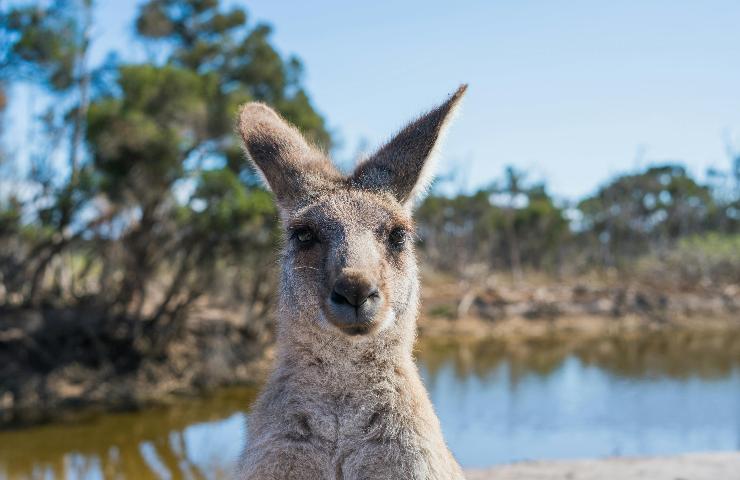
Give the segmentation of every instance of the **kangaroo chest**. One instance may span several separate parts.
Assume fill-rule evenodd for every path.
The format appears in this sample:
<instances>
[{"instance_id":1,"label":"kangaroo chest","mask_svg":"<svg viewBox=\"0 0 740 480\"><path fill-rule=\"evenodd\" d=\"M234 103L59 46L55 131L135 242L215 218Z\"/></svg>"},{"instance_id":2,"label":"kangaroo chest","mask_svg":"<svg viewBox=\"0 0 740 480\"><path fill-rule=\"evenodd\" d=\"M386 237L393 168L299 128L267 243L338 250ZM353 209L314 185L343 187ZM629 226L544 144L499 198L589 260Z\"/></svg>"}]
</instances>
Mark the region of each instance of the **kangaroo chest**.
<instances>
[{"instance_id":1,"label":"kangaroo chest","mask_svg":"<svg viewBox=\"0 0 740 480\"><path fill-rule=\"evenodd\" d=\"M287 416L291 429L295 430L299 435L307 438L312 437L316 440L335 444L342 440L366 437L371 434L378 425L386 421L392 414L392 404L397 402L388 401L384 396L378 396L364 392L351 392L340 396L316 398L296 404L291 414Z\"/></svg>"},{"instance_id":2,"label":"kangaroo chest","mask_svg":"<svg viewBox=\"0 0 740 480\"><path fill-rule=\"evenodd\" d=\"M284 398L281 402L283 410L280 415L291 437L308 441L337 445L341 442L378 439L390 430L384 426L392 421L397 425L407 414L408 398L402 398L410 393L400 380L398 375L392 372L372 375L357 375L350 379L324 371L322 375L317 375L312 382L302 382L292 383L282 391Z\"/></svg>"}]
</instances>

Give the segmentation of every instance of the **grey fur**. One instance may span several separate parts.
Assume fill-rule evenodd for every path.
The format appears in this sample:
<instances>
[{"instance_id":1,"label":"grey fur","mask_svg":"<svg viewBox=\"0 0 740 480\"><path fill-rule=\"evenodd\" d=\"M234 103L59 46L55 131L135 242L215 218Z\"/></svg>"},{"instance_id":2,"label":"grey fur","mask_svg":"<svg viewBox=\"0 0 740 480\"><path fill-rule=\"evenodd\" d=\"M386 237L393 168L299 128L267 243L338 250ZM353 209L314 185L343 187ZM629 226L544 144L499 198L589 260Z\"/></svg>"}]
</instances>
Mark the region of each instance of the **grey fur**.
<instances>
[{"instance_id":1,"label":"grey fur","mask_svg":"<svg viewBox=\"0 0 740 480\"><path fill-rule=\"evenodd\" d=\"M326 156L311 148L294 128L263 104L247 104L242 110L238 126L248 154L275 194L288 236L283 251L278 309L277 364L250 416L247 446L240 461L237 477L244 480L395 479L442 480L463 479L462 471L444 443L440 426L412 358L418 312L419 288L416 260L411 240L398 245L389 242L389 232L398 229L411 235L410 199L425 174L425 164L435 147L438 137L464 92L464 85L445 103L409 125L347 178L339 174ZM377 285L382 305L363 335L350 336L339 329L328 304L334 283L340 276L359 276ZM307 248L290 235L296 228L310 228L318 241Z\"/></svg>"}]
</instances>

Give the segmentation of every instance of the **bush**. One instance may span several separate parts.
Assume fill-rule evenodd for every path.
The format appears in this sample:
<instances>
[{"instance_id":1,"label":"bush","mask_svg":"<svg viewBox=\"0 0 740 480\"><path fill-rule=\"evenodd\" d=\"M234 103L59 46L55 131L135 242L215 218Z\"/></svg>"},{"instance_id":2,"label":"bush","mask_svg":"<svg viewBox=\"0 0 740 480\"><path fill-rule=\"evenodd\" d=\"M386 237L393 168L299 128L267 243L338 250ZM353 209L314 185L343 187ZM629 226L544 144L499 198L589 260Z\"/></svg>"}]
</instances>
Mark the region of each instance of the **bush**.
<instances>
[{"instance_id":1,"label":"bush","mask_svg":"<svg viewBox=\"0 0 740 480\"><path fill-rule=\"evenodd\" d=\"M670 249L660 254L650 254L639 259L636 266L636 274L654 280L659 283L672 283L687 287L699 285L706 286L740 282L740 234L707 233L688 237L681 239Z\"/></svg>"}]
</instances>

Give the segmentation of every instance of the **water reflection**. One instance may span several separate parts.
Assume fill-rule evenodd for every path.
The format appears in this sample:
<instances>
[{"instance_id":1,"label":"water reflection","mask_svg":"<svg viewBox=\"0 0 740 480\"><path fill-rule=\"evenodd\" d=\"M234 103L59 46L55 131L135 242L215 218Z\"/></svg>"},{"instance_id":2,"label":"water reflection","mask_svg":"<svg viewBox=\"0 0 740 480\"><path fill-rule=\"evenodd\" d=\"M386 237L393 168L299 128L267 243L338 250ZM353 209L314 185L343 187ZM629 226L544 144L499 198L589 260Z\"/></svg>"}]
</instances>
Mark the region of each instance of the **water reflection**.
<instances>
[{"instance_id":1,"label":"water reflection","mask_svg":"<svg viewBox=\"0 0 740 480\"><path fill-rule=\"evenodd\" d=\"M524 375L548 376L557 370L567 358L576 358L585 365L598 367L615 376L637 379L656 378L686 379L692 377L704 379L725 378L740 367L740 332L699 332L679 330L671 332L655 331L639 332L587 339L561 334L543 338L532 338L519 341L506 341L466 339L456 338L422 340L417 346L417 358L432 377L444 366L451 365L459 378L475 376L481 379L504 363L510 366L513 381Z\"/></svg>"},{"instance_id":2,"label":"water reflection","mask_svg":"<svg viewBox=\"0 0 740 480\"><path fill-rule=\"evenodd\" d=\"M562 338L513 343L463 341L445 342L435 341L425 342L417 356L449 444L463 465L472 467L534 459L581 458L621 455L664 455L698 451L740 450L740 334L673 332L673 334L648 333L637 336L604 338L590 340Z\"/></svg>"},{"instance_id":3,"label":"water reflection","mask_svg":"<svg viewBox=\"0 0 740 480\"><path fill-rule=\"evenodd\" d=\"M28 429L0 432L0 479L148 479L171 478L204 479L225 478L231 462L242 448L244 435L244 411L256 397L256 389L241 388L223 391L216 395L200 399L184 400L168 407L154 408L143 411L102 415L73 423L51 424Z\"/></svg>"},{"instance_id":4,"label":"water reflection","mask_svg":"<svg viewBox=\"0 0 740 480\"><path fill-rule=\"evenodd\" d=\"M451 447L464 466L473 467L533 458L552 458L666 454L688 451L740 449L740 334L674 332L670 335L654 333L581 341L565 336L535 341L512 342L448 340L422 341L417 351L417 359ZM231 389L209 397L140 412L100 415L72 423L60 423L22 430L0 432L0 479L156 479L222 479L243 446L245 411L256 395L254 389Z\"/></svg>"}]
</instances>

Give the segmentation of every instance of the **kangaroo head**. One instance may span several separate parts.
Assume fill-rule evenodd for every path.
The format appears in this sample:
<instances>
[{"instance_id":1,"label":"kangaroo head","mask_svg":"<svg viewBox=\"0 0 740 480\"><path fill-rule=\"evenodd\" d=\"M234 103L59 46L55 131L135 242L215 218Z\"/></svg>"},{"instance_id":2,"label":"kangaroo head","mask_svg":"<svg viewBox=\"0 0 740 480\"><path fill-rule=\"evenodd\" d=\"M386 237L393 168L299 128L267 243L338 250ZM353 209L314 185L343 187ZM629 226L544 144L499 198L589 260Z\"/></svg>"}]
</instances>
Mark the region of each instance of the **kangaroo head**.
<instances>
[{"instance_id":1,"label":"kangaroo head","mask_svg":"<svg viewBox=\"0 0 740 480\"><path fill-rule=\"evenodd\" d=\"M249 103L241 110L238 127L249 157L276 198L285 232L281 283L280 310L292 317L303 318L317 328L343 335L366 335L386 329L400 319L415 317L418 299L417 265L413 250L412 206L418 194L424 190L430 179L430 164L441 135L466 88L463 84L446 102L412 122L373 155L363 161L347 176L339 172L324 153L311 146L297 130L263 103Z\"/></svg>"}]
</instances>

